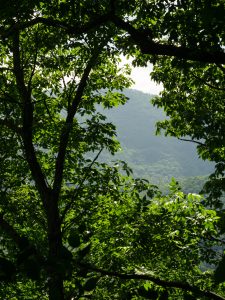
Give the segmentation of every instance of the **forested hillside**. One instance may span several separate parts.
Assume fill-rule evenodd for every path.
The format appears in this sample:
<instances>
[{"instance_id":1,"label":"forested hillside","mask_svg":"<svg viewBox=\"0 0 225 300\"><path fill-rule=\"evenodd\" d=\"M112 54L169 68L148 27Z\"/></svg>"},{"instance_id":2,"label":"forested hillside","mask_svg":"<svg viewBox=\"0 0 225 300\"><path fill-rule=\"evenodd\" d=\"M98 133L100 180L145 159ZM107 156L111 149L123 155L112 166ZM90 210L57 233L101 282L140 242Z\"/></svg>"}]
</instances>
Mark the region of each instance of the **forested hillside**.
<instances>
[{"instance_id":1,"label":"forested hillside","mask_svg":"<svg viewBox=\"0 0 225 300\"><path fill-rule=\"evenodd\" d=\"M224 0L201 1L79 0L75 1L55 0L9 0L2 3L0 14L0 230L0 299L23 300L146 300L225 300L225 254L217 249L224 249L225 213L221 197L225 191L225 61ZM164 86L161 96L152 99L155 109L149 103L150 96L138 92L127 90L132 85L130 66L121 65L121 56L132 59L132 66L143 67L153 64L151 78ZM197 145L200 158L216 163L215 169L204 187L205 198L197 193L200 182L210 171L210 165L198 160L192 143L180 143L172 137L182 139L189 137ZM157 131L166 131L167 138L154 136L154 123L165 118L160 108L164 110L169 118L157 124ZM176 182L181 179L195 193L188 193ZM120 158L128 162L135 171L134 176L124 161L111 162ZM99 105L110 110L101 113L95 110ZM121 142L124 152L116 155L120 147L117 137ZM169 183L169 190L165 193L165 182ZM123 94L123 90L130 99L125 106L127 97ZM197 180L192 176L202 176ZM119 133L116 138L116 125ZM103 114L108 114L109 121ZM146 177L151 181L139 178Z\"/></svg>"},{"instance_id":2,"label":"forested hillside","mask_svg":"<svg viewBox=\"0 0 225 300\"><path fill-rule=\"evenodd\" d=\"M199 192L203 183L208 175L213 171L214 164L208 161L204 161L197 156L196 144L179 140L175 138L155 134L156 131L155 122L165 119L166 116L162 109L158 109L151 104L151 99L153 96L136 90L126 89L124 93L129 99L125 105L108 110L99 109L117 128L118 137L123 150L110 159L118 158L124 160L132 167L135 176L147 178L154 182L168 183L172 177L179 179L184 186L189 192L191 187L193 192ZM105 160L110 158L103 155ZM196 188L199 190L194 190Z\"/></svg>"}]
</instances>

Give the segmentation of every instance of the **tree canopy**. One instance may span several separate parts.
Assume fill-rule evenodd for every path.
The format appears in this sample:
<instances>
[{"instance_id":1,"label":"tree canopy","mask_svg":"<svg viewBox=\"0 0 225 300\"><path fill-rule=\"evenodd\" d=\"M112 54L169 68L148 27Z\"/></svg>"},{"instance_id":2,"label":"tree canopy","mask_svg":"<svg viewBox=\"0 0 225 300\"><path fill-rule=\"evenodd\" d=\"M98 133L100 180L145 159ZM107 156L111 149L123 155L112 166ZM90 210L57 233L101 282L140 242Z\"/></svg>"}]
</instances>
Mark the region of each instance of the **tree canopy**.
<instances>
[{"instance_id":1,"label":"tree canopy","mask_svg":"<svg viewBox=\"0 0 225 300\"><path fill-rule=\"evenodd\" d=\"M159 125L169 134L180 137L188 135L199 144L199 154L205 159L214 160L217 164L216 170L208 187L214 200L223 190L223 184L212 185L214 178L223 183L224 160L223 125L223 93L225 54L224 1L124 1L120 0L88 1L38 1L10 0L3 3L0 14L0 124L1 128L0 149L1 168L0 173L1 196L0 207L0 229L1 235L0 258L1 298L6 299L127 299L224 299L224 257L221 261L223 240L220 235L223 221L220 211L204 206L203 196L182 193L176 181L172 179L169 195L162 195L158 188L143 179L132 178L132 172L125 162L102 163L97 160L103 149L113 154L119 149L119 143L116 139L116 127L101 114L96 112L96 103L108 108L127 102L121 90L131 85L129 66L120 67L121 54L134 57L133 65L144 66L149 62L154 63L153 79L164 83L165 90L155 104L164 107L171 119ZM206 265L219 264L215 272L209 269Z\"/></svg>"}]
</instances>

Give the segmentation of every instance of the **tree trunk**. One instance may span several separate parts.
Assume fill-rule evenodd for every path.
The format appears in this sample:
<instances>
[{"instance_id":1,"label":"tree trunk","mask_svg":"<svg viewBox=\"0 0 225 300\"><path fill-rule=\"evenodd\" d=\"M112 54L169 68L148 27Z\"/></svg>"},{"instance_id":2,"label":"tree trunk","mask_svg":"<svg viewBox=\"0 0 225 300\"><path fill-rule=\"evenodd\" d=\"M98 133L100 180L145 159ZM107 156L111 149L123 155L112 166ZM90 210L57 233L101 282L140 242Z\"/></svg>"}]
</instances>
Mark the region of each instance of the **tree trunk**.
<instances>
[{"instance_id":1,"label":"tree trunk","mask_svg":"<svg viewBox=\"0 0 225 300\"><path fill-rule=\"evenodd\" d=\"M56 274L51 274L49 280L48 284L49 290L49 300L64 300L64 294L63 281L60 275Z\"/></svg>"},{"instance_id":2,"label":"tree trunk","mask_svg":"<svg viewBox=\"0 0 225 300\"><path fill-rule=\"evenodd\" d=\"M62 258L62 242L61 225L58 207L58 199L55 199L53 191L50 191L49 199L46 202L47 205L46 209L47 213L48 229L48 236L49 252L48 257L51 267L49 268L48 275L49 279L48 283L49 291L49 300L64 300L63 276L63 275L58 268L60 262Z\"/></svg>"}]
</instances>

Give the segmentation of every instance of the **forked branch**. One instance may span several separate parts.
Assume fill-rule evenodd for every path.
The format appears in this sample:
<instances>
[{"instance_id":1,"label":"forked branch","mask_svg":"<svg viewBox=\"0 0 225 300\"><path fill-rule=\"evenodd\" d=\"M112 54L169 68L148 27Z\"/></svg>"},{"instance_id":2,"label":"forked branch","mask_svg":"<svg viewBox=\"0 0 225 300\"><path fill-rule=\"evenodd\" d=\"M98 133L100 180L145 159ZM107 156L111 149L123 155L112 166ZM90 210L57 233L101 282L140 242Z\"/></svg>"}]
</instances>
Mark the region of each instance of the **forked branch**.
<instances>
[{"instance_id":1,"label":"forked branch","mask_svg":"<svg viewBox=\"0 0 225 300\"><path fill-rule=\"evenodd\" d=\"M64 125L61 132L59 147L58 154L56 161L55 174L54 178L53 189L55 196L56 200L58 198L61 188L62 181L63 177L63 172L66 153L66 151L69 139L69 136L72 129L73 121L75 115L79 105L82 100L82 98L84 91L86 87L89 76L92 69L95 64L100 52L100 49L97 49L93 54L86 67L84 71L79 84L74 98L70 107L69 106L67 117Z\"/></svg>"}]
</instances>

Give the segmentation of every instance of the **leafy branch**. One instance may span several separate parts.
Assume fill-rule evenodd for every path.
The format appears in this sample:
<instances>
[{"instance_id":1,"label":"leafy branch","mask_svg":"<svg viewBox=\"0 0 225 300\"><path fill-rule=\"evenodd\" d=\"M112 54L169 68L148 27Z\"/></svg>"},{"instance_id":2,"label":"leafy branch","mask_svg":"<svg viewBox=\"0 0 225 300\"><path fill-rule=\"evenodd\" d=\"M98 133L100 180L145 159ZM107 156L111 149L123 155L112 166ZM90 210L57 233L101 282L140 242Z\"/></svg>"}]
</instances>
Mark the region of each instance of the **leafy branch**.
<instances>
[{"instance_id":1,"label":"leafy branch","mask_svg":"<svg viewBox=\"0 0 225 300\"><path fill-rule=\"evenodd\" d=\"M121 279L130 280L134 279L135 280L147 280L151 281L156 284L165 288L173 288L180 289L186 291L192 292L196 295L200 295L208 298L212 300L225 300L225 298L211 291L203 290L198 287L187 283L176 281L169 281L147 274L127 274L123 273L113 272L95 267L90 265L84 264L80 264L82 268L83 267L91 271L96 272L101 274L101 276L105 276L116 277Z\"/></svg>"},{"instance_id":2,"label":"leafy branch","mask_svg":"<svg viewBox=\"0 0 225 300\"><path fill-rule=\"evenodd\" d=\"M93 19L93 20L83 25L73 25L73 26L64 21L51 18L39 17L37 17L29 21L25 22L18 22L16 23L8 29L6 30L0 29L0 34L4 39L13 35L15 31L20 31L34 26L38 24L41 24L63 30L67 33L69 34L78 35L89 32L89 31L101 26L110 20L110 13L107 14L103 15L96 15Z\"/></svg>"},{"instance_id":3,"label":"leafy branch","mask_svg":"<svg viewBox=\"0 0 225 300\"><path fill-rule=\"evenodd\" d=\"M63 176L63 172L66 153L66 151L69 139L70 131L71 133L73 123L73 119L75 115L79 105L82 100L82 97L88 81L89 75L92 69L95 64L100 52L100 48L94 50L94 52L87 65L80 80L75 96L70 107L69 107L67 116L63 129L62 129L60 138L58 154L56 161L55 169L55 173L53 187L54 192L56 197L58 197L61 189L61 187Z\"/></svg>"},{"instance_id":4,"label":"leafy branch","mask_svg":"<svg viewBox=\"0 0 225 300\"><path fill-rule=\"evenodd\" d=\"M212 89L214 89L220 91L225 91L225 88L222 88L214 85L206 81L193 73L192 72L192 76L200 81L205 85Z\"/></svg>"},{"instance_id":5,"label":"leafy branch","mask_svg":"<svg viewBox=\"0 0 225 300\"><path fill-rule=\"evenodd\" d=\"M164 44L153 41L151 37L147 36L140 28L138 29L134 27L128 22L126 22L120 18L114 15L112 18L112 22L118 27L129 33L136 45L140 47L142 54L156 55L160 55L172 57L176 57L182 59L202 62L206 63L210 63L225 64L225 52L221 51L206 51L195 49L188 48L183 46L179 46Z\"/></svg>"},{"instance_id":6,"label":"leafy branch","mask_svg":"<svg viewBox=\"0 0 225 300\"><path fill-rule=\"evenodd\" d=\"M148 36L143 28L136 28L116 15L115 12L110 10L110 12L106 14L102 15L95 15L91 21L83 25L70 25L68 22L51 18L38 17L26 22L21 23L21 22L16 23L7 30L1 30L0 35L4 38L8 37L13 35L15 31L23 30L31 27L38 24L42 24L48 26L64 30L64 32L70 35L74 36L78 36L86 33L94 29L97 29L102 26L107 24L112 23L117 27L129 33L133 40L136 45L140 47L142 54L156 55L160 55L172 57L176 57L182 59L202 62L205 63L215 63L219 65L225 64L225 52L221 50L221 51L210 50L194 49L183 46L178 46L169 44L161 43L153 41L152 37ZM113 1L110 8L114 10L114 6Z\"/></svg>"},{"instance_id":7,"label":"leafy branch","mask_svg":"<svg viewBox=\"0 0 225 300\"><path fill-rule=\"evenodd\" d=\"M32 131L33 117L33 104L31 99L31 95L26 86L24 78L24 74L21 62L20 55L20 48L19 33L20 32L16 31L13 36L13 62L14 72L16 79L17 84L23 104L23 117L22 136L25 154L28 163L33 177L38 189L45 206L46 205L45 201L45 197L48 192L47 182L43 173L40 165L37 159L33 143L33 135Z\"/></svg>"},{"instance_id":8,"label":"leafy branch","mask_svg":"<svg viewBox=\"0 0 225 300\"><path fill-rule=\"evenodd\" d=\"M29 242L27 238L18 234L18 233L14 228L14 227L7 222L4 217L4 214L2 213L0 213L0 226L4 231L5 232L9 235L18 246L20 249L23 248L24 248L24 244L29 244Z\"/></svg>"}]
</instances>

